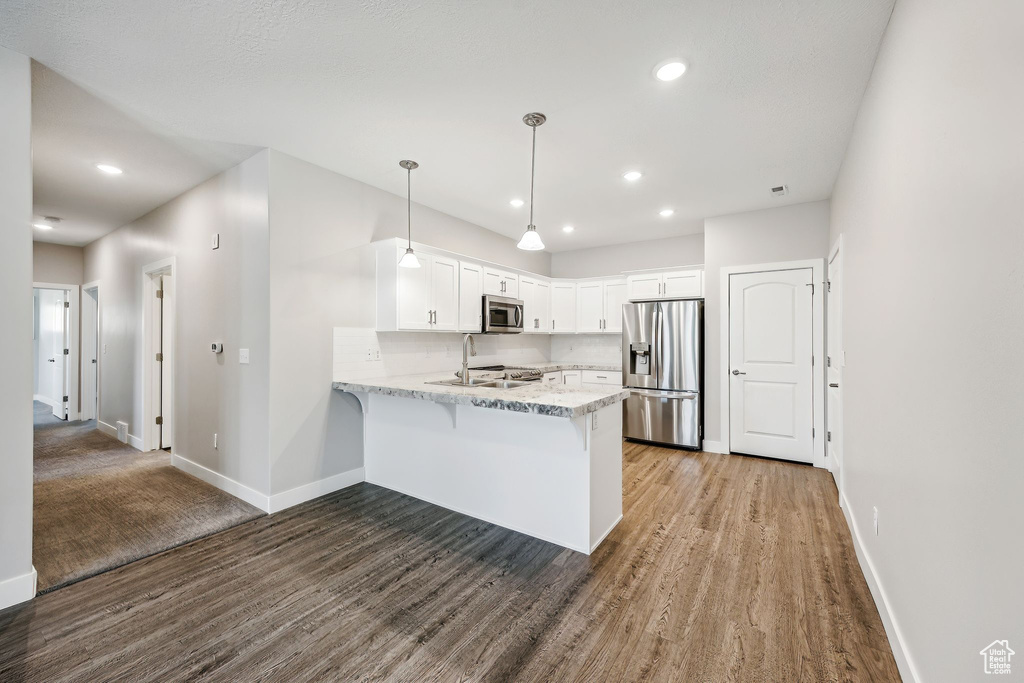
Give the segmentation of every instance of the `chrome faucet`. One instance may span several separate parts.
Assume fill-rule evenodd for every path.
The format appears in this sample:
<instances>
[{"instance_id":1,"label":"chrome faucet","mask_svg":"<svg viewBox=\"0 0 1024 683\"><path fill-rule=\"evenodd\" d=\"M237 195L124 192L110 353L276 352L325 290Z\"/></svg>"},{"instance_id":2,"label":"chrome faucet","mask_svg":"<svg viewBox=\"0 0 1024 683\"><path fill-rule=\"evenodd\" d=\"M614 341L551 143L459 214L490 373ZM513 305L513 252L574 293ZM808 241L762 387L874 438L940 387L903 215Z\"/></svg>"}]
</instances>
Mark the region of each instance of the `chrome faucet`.
<instances>
[{"instance_id":1,"label":"chrome faucet","mask_svg":"<svg viewBox=\"0 0 1024 683\"><path fill-rule=\"evenodd\" d=\"M471 334L466 334L464 338L463 349L463 359L461 376L462 384L467 385L469 384L469 369L468 367L469 363L468 359L469 355L477 355L475 347L475 342Z\"/></svg>"}]
</instances>

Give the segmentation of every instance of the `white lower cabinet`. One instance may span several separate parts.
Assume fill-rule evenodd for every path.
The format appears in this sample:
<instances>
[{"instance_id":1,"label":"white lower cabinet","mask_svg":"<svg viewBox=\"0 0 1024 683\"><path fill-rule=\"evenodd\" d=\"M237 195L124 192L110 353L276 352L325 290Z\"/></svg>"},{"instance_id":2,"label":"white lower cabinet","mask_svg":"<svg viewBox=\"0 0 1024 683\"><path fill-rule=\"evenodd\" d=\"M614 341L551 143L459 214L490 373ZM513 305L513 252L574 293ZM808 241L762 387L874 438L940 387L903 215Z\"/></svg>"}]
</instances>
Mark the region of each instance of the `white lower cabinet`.
<instances>
[{"instance_id":1,"label":"white lower cabinet","mask_svg":"<svg viewBox=\"0 0 1024 683\"><path fill-rule=\"evenodd\" d=\"M555 385L562 384L562 371L555 371L553 372L548 372L543 374L541 381L545 384L550 384Z\"/></svg>"},{"instance_id":2,"label":"white lower cabinet","mask_svg":"<svg viewBox=\"0 0 1024 683\"><path fill-rule=\"evenodd\" d=\"M617 371L605 371L583 370L581 373L581 387L605 388L611 386L622 386L621 381L621 372Z\"/></svg>"},{"instance_id":3,"label":"white lower cabinet","mask_svg":"<svg viewBox=\"0 0 1024 683\"><path fill-rule=\"evenodd\" d=\"M582 387L582 375L581 371L571 371L567 370L561 372L562 376L563 384L567 386Z\"/></svg>"}]
</instances>

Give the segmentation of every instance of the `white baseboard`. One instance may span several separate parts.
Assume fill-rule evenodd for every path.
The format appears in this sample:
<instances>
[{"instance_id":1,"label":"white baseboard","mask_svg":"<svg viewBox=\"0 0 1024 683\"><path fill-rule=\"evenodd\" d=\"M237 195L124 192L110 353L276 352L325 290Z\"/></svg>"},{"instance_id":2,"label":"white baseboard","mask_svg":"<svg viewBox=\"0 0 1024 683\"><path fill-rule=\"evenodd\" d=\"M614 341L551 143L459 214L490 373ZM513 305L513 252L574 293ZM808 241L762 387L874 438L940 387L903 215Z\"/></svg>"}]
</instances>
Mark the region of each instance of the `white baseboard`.
<instances>
[{"instance_id":1,"label":"white baseboard","mask_svg":"<svg viewBox=\"0 0 1024 683\"><path fill-rule=\"evenodd\" d=\"M117 431L116 427L104 422L97 419L97 429L101 432L110 436L116 439L117 437Z\"/></svg>"},{"instance_id":2,"label":"white baseboard","mask_svg":"<svg viewBox=\"0 0 1024 683\"><path fill-rule=\"evenodd\" d=\"M274 513L365 481L365 473L364 468L360 467L297 487L277 494L271 495L269 499L269 512Z\"/></svg>"},{"instance_id":3,"label":"white baseboard","mask_svg":"<svg viewBox=\"0 0 1024 683\"><path fill-rule=\"evenodd\" d=\"M185 458L177 454L172 454L171 459L172 466L176 467L256 507L265 512L270 512L270 497L208 468Z\"/></svg>"},{"instance_id":4,"label":"white baseboard","mask_svg":"<svg viewBox=\"0 0 1024 683\"><path fill-rule=\"evenodd\" d=\"M704 440L702 450L706 452L711 452L721 454L727 454L727 451L721 441Z\"/></svg>"},{"instance_id":5,"label":"white baseboard","mask_svg":"<svg viewBox=\"0 0 1024 683\"><path fill-rule=\"evenodd\" d=\"M0 610L30 600L35 596L37 589L37 573L34 565L30 572L4 580L0 582Z\"/></svg>"},{"instance_id":6,"label":"white baseboard","mask_svg":"<svg viewBox=\"0 0 1024 683\"><path fill-rule=\"evenodd\" d=\"M138 450L143 451L143 446L142 439L139 437L128 433L128 444ZM116 436L116 428L115 430L115 438Z\"/></svg>"},{"instance_id":7,"label":"white baseboard","mask_svg":"<svg viewBox=\"0 0 1024 683\"><path fill-rule=\"evenodd\" d=\"M879 581L872 562L864 546L860 532L844 494L841 494L841 507L850 529L856 554L864 576L881 618L893 654L902 679L919 683L920 679L905 646L900 630L890 609L884 588Z\"/></svg>"},{"instance_id":8,"label":"white baseboard","mask_svg":"<svg viewBox=\"0 0 1024 683\"><path fill-rule=\"evenodd\" d=\"M41 402L53 408L60 409L61 404L43 395L35 394L32 399L35 401Z\"/></svg>"}]
</instances>

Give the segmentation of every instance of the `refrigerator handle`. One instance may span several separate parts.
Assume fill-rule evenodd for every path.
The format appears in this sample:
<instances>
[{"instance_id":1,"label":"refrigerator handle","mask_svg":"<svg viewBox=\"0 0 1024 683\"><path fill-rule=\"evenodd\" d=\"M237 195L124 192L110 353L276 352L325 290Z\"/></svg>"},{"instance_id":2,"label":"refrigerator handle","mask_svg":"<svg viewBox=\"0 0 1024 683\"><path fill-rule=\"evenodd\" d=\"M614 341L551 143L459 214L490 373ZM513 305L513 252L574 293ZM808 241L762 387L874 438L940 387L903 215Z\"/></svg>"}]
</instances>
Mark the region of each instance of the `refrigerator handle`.
<instances>
[{"instance_id":1,"label":"refrigerator handle","mask_svg":"<svg viewBox=\"0 0 1024 683\"><path fill-rule=\"evenodd\" d=\"M653 336L654 340L653 350L651 361L652 366L651 370L659 388L661 387L661 369L663 350L662 346L663 340L662 322L663 318L663 311L661 303L657 303L655 311L654 322L655 327Z\"/></svg>"}]
</instances>

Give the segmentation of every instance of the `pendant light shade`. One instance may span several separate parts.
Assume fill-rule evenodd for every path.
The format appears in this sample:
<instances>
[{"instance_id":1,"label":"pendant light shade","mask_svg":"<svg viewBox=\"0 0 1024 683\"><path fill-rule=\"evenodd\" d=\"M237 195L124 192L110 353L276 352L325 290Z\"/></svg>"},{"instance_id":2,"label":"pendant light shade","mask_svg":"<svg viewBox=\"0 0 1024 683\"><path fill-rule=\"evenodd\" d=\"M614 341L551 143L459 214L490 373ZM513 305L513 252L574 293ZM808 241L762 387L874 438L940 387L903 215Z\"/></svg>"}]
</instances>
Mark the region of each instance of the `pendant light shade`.
<instances>
[{"instance_id":1,"label":"pendant light shade","mask_svg":"<svg viewBox=\"0 0 1024 683\"><path fill-rule=\"evenodd\" d=\"M536 129L546 121L546 116L540 113L535 112L527 114L523 118L524 123L532 128L531 186L530 197L530 221L528 226L517 246L519 249L533 251L544 249L544 245L533 223L535 166L536 150Z\"/></svg>"},{"instance_id":2,"label":"pendant light shade","mask_svg":"<svg viewBox=\"0 0 1024 683\"><path fill-rule=\"evenodd\" d=\"M407 248L399 262L399 267L410 268L419 268L420 264L411 246L411 170L418 168L418 163L410 160L404 160L400 162L400 166L407 170L407 197L408 237Z\"/></svg>"}]
</instances>

